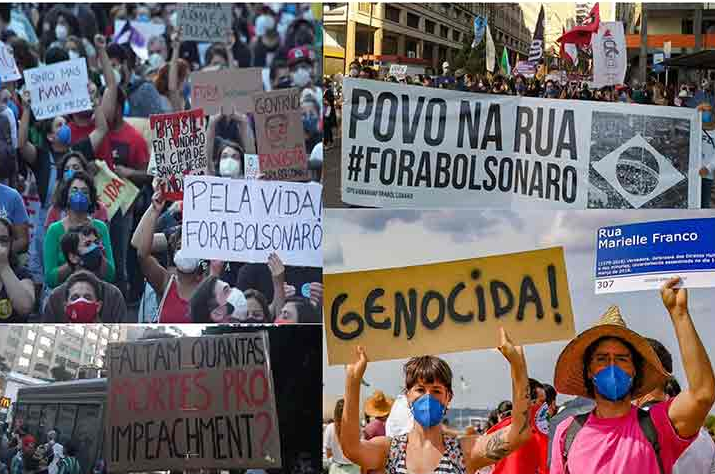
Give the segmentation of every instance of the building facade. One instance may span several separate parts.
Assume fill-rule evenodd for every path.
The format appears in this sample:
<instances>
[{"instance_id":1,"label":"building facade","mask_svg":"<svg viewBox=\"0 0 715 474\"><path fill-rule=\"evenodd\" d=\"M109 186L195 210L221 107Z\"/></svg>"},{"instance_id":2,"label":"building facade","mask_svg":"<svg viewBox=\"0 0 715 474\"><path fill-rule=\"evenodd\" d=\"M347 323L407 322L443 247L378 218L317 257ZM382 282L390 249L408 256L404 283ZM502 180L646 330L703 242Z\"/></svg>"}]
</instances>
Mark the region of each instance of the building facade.
<instances>
[{"instance_id":1,"label":"building facade","mask_svg":"<svg viewBox=\"0 0 715 474\"><path fill-rule=\"evenodd\" d=\"M474 17L479 16L488 17L491 32L499 53L505 45L512 55L527 56L532 33L525 25L523 12L520 4L448 3L363 3L331 4L324 5L325 50L325 74L345 73L353 60L360 59L383 63L413 64L424 68L426 73L440 73L443 61L452 62L472 36Z\"/></svg>"},{"instance_id":2,"label":"building facade","mask_svg":"<svg viewBox=\"0 0 715 474\"><path fill-rule=\"evenodd\" d=\"M52 378L50 370L57 366L63 366L76 377L81 366L103 367L104 355L108 343L126 340L126 330L122 325L54 325L44 324L42 325L0 325L0 353L11 370L33 377L48 379Z\"/></svg>"}]
</instances>

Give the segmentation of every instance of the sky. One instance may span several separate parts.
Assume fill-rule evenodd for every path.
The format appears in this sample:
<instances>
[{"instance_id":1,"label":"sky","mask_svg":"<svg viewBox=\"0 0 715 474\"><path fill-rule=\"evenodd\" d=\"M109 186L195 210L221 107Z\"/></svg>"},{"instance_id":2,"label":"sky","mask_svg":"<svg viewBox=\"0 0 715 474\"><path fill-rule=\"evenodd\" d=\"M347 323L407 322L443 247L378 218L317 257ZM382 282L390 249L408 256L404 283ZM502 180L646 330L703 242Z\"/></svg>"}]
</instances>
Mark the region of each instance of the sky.
<instances>
[{"instance_id":1,"label":"sky","mask_svg":"<svg viewBox=\"0 0 715 474\"><path fill-rule=\"evenodd\" d=\"M699 210L581 211L431 211L333 209L325 211L324 272L331 273L408 266L563 246L577 334L589 328L611 304L617 304L629 328L643 335L661 341L673 355L674 375L683 387L687 386L674 329L657 291L648 291L595 295L593 282L595 235L599 227L638 222L705 217L715 217L715 211ZM455 397L451 407L493 408L502 400L512 398L508 362L494 349L442 355L453 369ZM689 293L690 314L711 359L715 361L715 289L691 289ZM402 367L405 360L369 362L364 379L372 386L362 388L361 399L378 389L393 397L402 391ZM525 346L529 375L542 382L552 384L555 361L568 340ZM324 394L331 397L344 394L344 366L328 367L324 342ZM467 382L466 388L458 382L461 376ZM567 399L559 395L559 403Z\"/></svg>"}]
</instances>

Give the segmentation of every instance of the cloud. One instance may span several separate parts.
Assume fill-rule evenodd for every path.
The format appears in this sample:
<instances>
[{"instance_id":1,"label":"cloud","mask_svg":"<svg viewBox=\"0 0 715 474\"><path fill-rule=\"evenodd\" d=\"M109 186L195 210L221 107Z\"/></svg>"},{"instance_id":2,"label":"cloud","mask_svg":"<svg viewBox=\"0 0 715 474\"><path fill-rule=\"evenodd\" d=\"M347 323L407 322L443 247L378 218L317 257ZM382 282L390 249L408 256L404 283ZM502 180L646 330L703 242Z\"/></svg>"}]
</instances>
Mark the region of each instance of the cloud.
<instances>
[{"instance_id":1,"label":"cloud","mask_svg":"<svg viewBox=\"0 0 715 474\"><path fill-rule=\"evenodd\" d=\"M421 212L416 210L379 210L352 210L343 213L342 218L359 226L366 232L380 232L385 230L389 224L394 222L413 223L421 220Z\"/></svg>"}]
</instances>

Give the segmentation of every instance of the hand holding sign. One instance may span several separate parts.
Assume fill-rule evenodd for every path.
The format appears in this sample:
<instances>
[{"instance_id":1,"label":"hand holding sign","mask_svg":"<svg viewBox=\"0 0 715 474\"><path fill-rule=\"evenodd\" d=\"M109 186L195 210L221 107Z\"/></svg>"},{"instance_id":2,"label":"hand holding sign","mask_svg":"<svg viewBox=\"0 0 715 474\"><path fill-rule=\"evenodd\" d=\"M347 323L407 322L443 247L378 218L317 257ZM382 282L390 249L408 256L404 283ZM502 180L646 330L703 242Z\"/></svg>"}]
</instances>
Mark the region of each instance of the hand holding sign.
<instances>
[{"instance_id":1,"label":"hand holding sign","mask_svg":"<svg viewBox=\"0 0 715 474\"><path fill-rule=\"evenodd\" d=\"M357 346L355 350L356 358L355 362L346 366L346 376L349 382L353 383L360 384L363 378L367 365L368 359L363 346Z\"/></svg>"},{"instance_id":2,"label":"hand holding sign","mask_svg":"<svg viewBox=\"0 0 715 474\"><path fill-rule=\"evenodd\" d=\"M323 287L322 283L318 282L311 282L310 285L310 299L312 304L318 308L322 308L323 298Z\"/></svg>"},{"instance_id":3,"label":"hand holding sign","mask_svg":"<svg viewBox=\"0 0 715 474\"><path fill-rule=\"evenodd\" d=\"M671 316L676 317L682 316L688 314L687 299L687 289L681 287L682 279L678 276L667 281L661 288L661 295L664 305Z\"/></svg>"}]
</instances>

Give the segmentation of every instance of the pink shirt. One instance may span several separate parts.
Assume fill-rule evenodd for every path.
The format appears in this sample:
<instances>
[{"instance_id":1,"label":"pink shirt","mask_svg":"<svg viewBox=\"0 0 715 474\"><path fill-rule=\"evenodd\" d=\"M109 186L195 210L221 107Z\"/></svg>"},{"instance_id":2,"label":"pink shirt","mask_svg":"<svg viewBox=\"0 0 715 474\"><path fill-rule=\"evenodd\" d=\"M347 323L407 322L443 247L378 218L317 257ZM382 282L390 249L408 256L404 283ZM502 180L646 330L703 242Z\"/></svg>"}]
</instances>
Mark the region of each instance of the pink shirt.
<instances>
[{"instance_id":1,"label":"pink shirt","mask_svg":"<svg viewBox=\"0 0 715 474\"><path fill-rule=\"evenodd\" d=\"M635 405L628 414L622 417L603 419L590 415L586 423L576 436L569 452L568 460L569 472L573 474L598 474L602 473L615 474L659 474L659 469L654 450L646 438L637 420L637 409ZM661 450L660 454L666 474L671 474L674 463L683 452L696 438L684 439L678 436L667 415L671 400L653 405L650 409L650 414L657 432ZM552 447L550 474L565 474L562 456L562 452L565 441L565 434L574 417L569 417L557 426Z\"/></svg>"}]
</instances>

